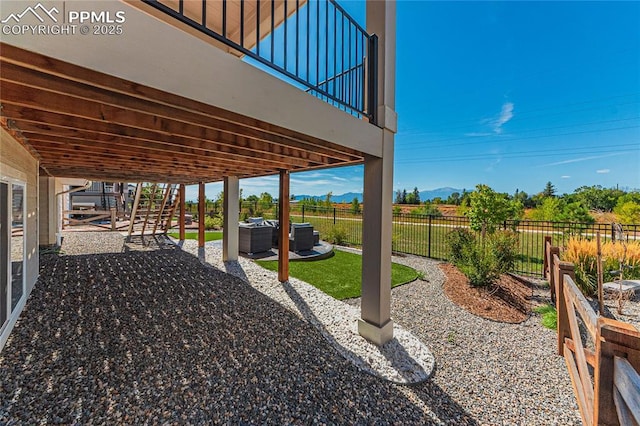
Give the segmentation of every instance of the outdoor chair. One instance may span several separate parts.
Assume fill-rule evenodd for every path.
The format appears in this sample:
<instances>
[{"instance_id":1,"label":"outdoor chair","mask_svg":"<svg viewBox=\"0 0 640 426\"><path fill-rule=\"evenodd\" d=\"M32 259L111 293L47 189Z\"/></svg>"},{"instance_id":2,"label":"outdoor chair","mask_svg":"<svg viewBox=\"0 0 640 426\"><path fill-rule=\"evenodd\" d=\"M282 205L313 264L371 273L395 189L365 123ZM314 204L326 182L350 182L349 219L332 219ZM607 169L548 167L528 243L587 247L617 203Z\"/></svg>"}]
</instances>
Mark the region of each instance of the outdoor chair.
<instances>
[{"instance_id":1,"label":"outdoor chair","mask_svg":"<svg viewBox=\"0 0 640 426\"><path fill-rule=\"evenodd\" d=\"M239 251L250 254L264 252L270 250L272 246L272 236L273 228L269 226L259 226L254 223L249 224L243 223L239 223Z\"/></svg>"},{"instance_id":2,"label":"outdoor chair","mask_svg":"<svg viewBox=\"0 0 640 426\"><path fill-rule=\"evenodd\" d=\"M298 252L312 249L314 245L314 231L312 225L308 223L291 223L291 232L289 236L289 246L290 251Z\"/></svg>"},{"instance_id":3,"label":"outdoor chair","mask_svg":"<svg viewBox=\"0 0 640 426\"><path fill-rule=\"evenodd\" d=\"M277 220L266 220L265 219L264 224L272 228L272 247L278 247L278 239L279 225L279 221Z\"/></svg>"}]
</instances>

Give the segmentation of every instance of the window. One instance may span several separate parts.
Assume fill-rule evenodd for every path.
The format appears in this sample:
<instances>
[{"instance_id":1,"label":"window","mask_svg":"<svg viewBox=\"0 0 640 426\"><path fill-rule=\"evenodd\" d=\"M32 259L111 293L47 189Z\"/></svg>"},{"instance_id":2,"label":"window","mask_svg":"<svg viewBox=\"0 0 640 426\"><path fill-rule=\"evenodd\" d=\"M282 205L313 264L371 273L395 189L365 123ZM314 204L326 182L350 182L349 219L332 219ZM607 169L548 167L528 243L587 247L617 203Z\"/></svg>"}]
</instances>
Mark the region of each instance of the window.
<instances>
[{"instance_id":1,"label":"window","mask_svg":"<svg viewBox=\"0 0 640 426\"><path fill-rule=\"evenodd\" d=\"M25 185L17 183L0 182L0 328L4 329L25 294L25 214L26 208Z\"/></svg>"}]
</instances>

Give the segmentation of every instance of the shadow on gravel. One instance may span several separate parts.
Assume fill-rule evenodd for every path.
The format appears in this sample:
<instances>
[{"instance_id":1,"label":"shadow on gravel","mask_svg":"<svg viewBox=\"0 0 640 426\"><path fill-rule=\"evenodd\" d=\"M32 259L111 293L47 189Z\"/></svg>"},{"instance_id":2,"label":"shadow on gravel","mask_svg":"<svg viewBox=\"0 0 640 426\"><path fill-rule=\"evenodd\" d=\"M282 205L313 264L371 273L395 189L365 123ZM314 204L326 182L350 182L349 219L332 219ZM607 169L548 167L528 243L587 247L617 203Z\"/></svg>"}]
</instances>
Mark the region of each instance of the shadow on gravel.
<instances>
[{"instance_id":1,"label":"shadow on gravel","mask_svg":"<svg viewBox=\"0 0 640 426\"><path fill-rule=\"evenodd\" d=\"M42 255L40 277L22 315L0 356L0 423L115 423L119 424L158 423L308 424L315 421L333 424L434 424L433 413L445 424L476 424L466 412L430 381L414 387L397 386L362 373L336 353L315 328L238 279L213 268L206 268L194 257L179 250L131 251L124 253L85 255ZM413 390L432 413L406 394Z\"/></svg>"}]
</instances>

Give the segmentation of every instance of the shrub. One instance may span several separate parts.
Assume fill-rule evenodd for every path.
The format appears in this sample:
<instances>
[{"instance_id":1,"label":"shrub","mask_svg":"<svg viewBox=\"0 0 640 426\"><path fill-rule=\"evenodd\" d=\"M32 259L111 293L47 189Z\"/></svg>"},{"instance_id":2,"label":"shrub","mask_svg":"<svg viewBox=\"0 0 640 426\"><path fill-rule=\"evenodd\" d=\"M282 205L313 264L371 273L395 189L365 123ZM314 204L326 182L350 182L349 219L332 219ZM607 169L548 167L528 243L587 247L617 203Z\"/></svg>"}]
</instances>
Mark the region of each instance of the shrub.
<instances>
[{"instance_id":1,"label":"shrub","mask_svg":"<svg viewBox=\"0 0 640 426\"><path fill-rule=\"evenodd\" d=\"M327 241L333 244L340 245L344 245L347 240L347 232L343 227L339 226L335 226L330 229L326 236L326 241Z\"/></svg>"},{"instance_id":2,"label":"shrub","mask_svg":"<svg viewBox=\"0 0 640 426\"><path fill-rule=\"evenodd\" d=\"M448 258L450 262L457 266L466 259L466 251L475 243L476 237L471 231L465 228L456 228L448 233L446 239L446 243L448 250Z\"/></svg>"},{"instance_id":3,"label":"shrub","mask_svg":"<svg viewBox=\"0 0 640 426\"><path fill-rule=\"evenodd\" d=\"M204 221L205 229L208 230L218 230L222 228L223 221L221 217L219 216L209 217L211 216L206 216Z\"/></svg>"},{"instance_id":4,"label":"shrub","mask_svg":"<svg viewBox=\"0 0 640 426\"><path fill-rule=\"evenodd\" d=\"M447 244L449 251L449 260L461 270L469 280L471 285L483 287L489 286L495 282L501 274L514 269L518 242L518 234L508 231L498 232L491 236L484 239L477 239L472 232L464 228L456 228L447 235Z\"/></svg>"},{"instance_id":5,"label":"shrub","mask_svg":"<svg viewBox=\"0 0 640 426\"><path fill-rule=\"evenodd\" d=\"M489 238L489 242L490 248L496 260L498 268L501 273L509 272L514 270L519 240L518 234L512 231L503 231L501 232L497 232Z\"/></svg>"},{"instance_id":6,"label":"shrub","mask_svg":"<svg viewBox=\"0 0 640 426\"><path fill-rule=\"evenodd\" d=\"M500 269L496 258L493 252L488 245L485 245L477 241L470 245L468 249L464 250L465 258L458 266L459 268L469 280L470 284L475 287L487 287L494 283L500 276Z\"/></svg>"},{"instance_id":7,"label":"shrub","mask_svg":"<svg viewBox=\"0 0 640 426\"><path fill-rule=\"evenodd\" d=\"M413 209L410 211L409 216L412 217L428 216L441 217L443 216L442 212L438 209L436 205L429 203Z\"/></svg>"}]
</instances>

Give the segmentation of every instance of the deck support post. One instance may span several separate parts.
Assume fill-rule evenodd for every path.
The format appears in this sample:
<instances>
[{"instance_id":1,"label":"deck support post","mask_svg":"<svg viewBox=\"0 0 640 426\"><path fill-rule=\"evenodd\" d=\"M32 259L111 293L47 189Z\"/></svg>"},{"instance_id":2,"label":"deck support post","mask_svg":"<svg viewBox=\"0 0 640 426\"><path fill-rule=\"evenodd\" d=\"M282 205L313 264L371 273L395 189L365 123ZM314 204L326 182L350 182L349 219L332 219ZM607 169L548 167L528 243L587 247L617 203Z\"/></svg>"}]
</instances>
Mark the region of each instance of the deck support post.
<instances>
[{"instance_id":1,"label":"deck support post","mask_svg":"<svg viewBox=\"0 0 640 426\"><path fill-rule=\"evenodd\" d=\"M223 186L224 195L223 202L223 261L237 261L239 252L239 229L238 225L239 219L239 178L235 176L224 177Z\"/></svg>"},{"instance_id":2,"label":"deck support post","mask_svg":"<svg viewBox=\"0 0 640 426\"><path fill-rule=\"evenodd\" d=\"M290 208L289 204L290 190L290 175L288 170L280 170L279 176L278 218L279 222L278 241L278 280L282 283L288 281L289 277L289 218Z\"/></svg>"},{"instance_id":3,"label":"deck support post","mask_svg":"<svg viewBox=\"0 0 640 426\"><path fill-rule=\"evenodd\" d=\"M180 184L179 189L179 203L180 207L179 218L179 243L181 247L183 245L186 237L186 229L185 231L186 223L186 207L185 203L186 195L186 191L185 184Z\"/></svg>"},{"instance_id":4,"label":"deck support post","mask_svg":"<svg viewBox=\"0 0 640 426\"><path fill-rule=\"evenodd\" d=\"M198 257L201 261L205 259L205 217L206 211L205 204L206 206L205 189L205 182L199 182L198 195Z\"/></svg>"},{"instance_id":5,"label":"deck support post","mask_svg":"<svg viewBox=\"0 0 640 426\"><path fill-rule=\"evenodd\" d=\"M393 184L394 136L397 131L397 115L395 111L395 62L396 40L396 1L367 0L366 13L367 32L378 36L376 81L377 87L377 100L376 124L383 129L382 136L382 156L365 155L364 166L364 184L362 284L361 317L358 323L358 330L361 336L377 345L382 345L393 339L393 322L390 315L391 303L392 208Z\"/></svg>"},{"instance_id":6,"label":"deck support post","mask_svg":"<svg viewBox=\"0 0 640 426\"><path fill-rule=\"evenodd\" d=\"M359 333L368 340L378 345L382 345L393 338L393 322L390 315L391 291L392 217L393 153L393 134L385 142L385 156L381 158L369 156L365 156L364 183L364 190L362 266L362 282L361 317L358 326Z\"/></svg>"}]
</instances>

